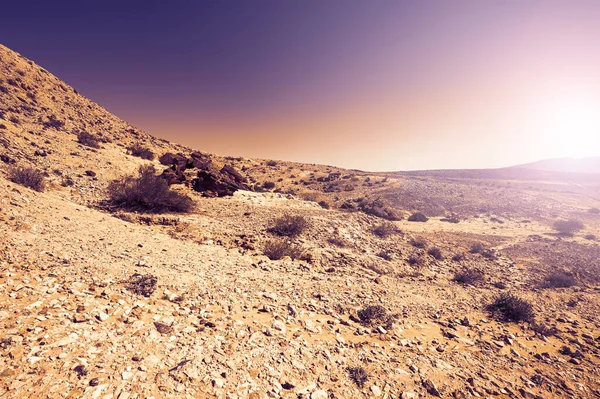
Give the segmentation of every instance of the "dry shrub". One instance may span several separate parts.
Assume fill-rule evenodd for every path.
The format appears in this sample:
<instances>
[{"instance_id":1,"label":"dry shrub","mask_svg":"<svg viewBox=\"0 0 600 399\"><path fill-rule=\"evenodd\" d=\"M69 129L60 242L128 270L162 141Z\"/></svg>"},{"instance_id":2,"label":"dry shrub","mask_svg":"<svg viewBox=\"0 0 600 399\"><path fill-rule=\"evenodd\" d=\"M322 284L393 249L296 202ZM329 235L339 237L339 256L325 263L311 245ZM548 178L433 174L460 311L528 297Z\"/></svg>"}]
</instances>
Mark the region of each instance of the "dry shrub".
<instances>
[{"instance_id":1,"label":"dry shrub","mask_svg":"<svg viewBox=\"0 0 600 399\"><path fill-rule=\"evenodd\" d=\"M24 186L32 189L36 191L41 192L46 188L46 184L43 172L31 167L17 166L9 169L8 174L8 179L13 182Z\"/></svg>"},{"instance_id":2,"label":"dry shrub","mask_svg":"<svg viewBox=\"0 0 600 399\"><path fill-rule=\"evenodd\" d=\"M416 268L423 266L424 266L425 262L423 258L420 254L416 253L412 253L407 260L408 264Z\"/></svg>"},{"instance_id":3,"label":"dry shrub","mask_svg":"<svg viewBox=\"0 0 600 399\"><path fill-rule=\"evenodd\" d=\"M156 170L152 165L144 165L139 167L139 176L125 176L111 182L108 187L108 192L112 205L125 209L148 212L188 212L192 210L194 205L192 199L183 194L170 190L168 184L165 179L155 174Z\"/></svg>"},{"instance_id":4,"label":"dry shrub","mask_svg":"<svg viewBox=\"0 0 600 399\"><path fill-rule=\"evenodd\" d=\"M340 248L344 248L345 247L347 243L342 239L340 238L334 237L332 238L328 238L327 241L330 244L336 246Z\"/></svg>"},{"instance_id":5,"label":"dry shrub","mask_svg":"<svg viewBox=\"0 0 600 399\"><path fill-rule=\"evenodd\" d=\"M93 135L89 133L85 132L81 132L77 134L78 140L79 143L88 147L95 148L97 149L100 148L100 143L98 139Z\"/></svg>"},{"instance_id":6,"label":"dry shrub","mask_svg":"<svg viewBox=\"0 0 600 399\"><path fill-rule=\"evenodd\" d=\"M571 236L576 232L583 229L584 227L583 223L578 220L571 219L569 220L561 220L557 221L553 224L553 228L563 235Z\"/></svg>"},{"instance_id":7,"label":"dry shrub","mask_svg":"<svg viewBox=\"0 0 600 399\"><path fill-rule=\"evenodd\" d=\"M271 260L279 260L288 255L291 259L298 259L303 256L304 250L298 245L294 244L288 240L284 239L273 239L266 242L263 248L263 254Z\"/></svg>"},{"instance_id":8,"label":"dry shrub","mask_svg":"<svg viewBox=\"0 0 600 399\"><path fill-rule=\"evenodd\" d=\"M466 255L463 253L458 253L453 255L452 260L455 262L460 262L466 259Z\"/></svg>"},{"instance_id":9,"label":"dry shrub","mask_svg":"<svg viewBox=\"0 0 600 399\"><path fill-rule=\"evenodd\" d=\"M383 250L379 252L375 255L387 261L391 261L393 258L391 253L384 250Z\"/></svg>"},{"instance_id":10,"label":"dry shrub","mask_svg":"<svg viewBox=\"0 0 600 399\"><path fill-rule=\"evenodd\" d=\"M442 260L444 259L443 255L441 251L438 247L433 247L428 250L428 254L437 260Z\"/></svg>"},{"instance_id":11,"label":"dry shrub","mask_svg":"<svg viewBox=\"0 0 600 399\"><path fill-rule=\"evenodd\" d=\"M365 384L368 380L368 374L364 368L359 366L360 367L348 367L347 370L351 379L359 388L363 388Z\"/></svg>"},{"instance_id":12,"label":"dry shrub","mask_svg":"<svg viewBox=\"0 0 600 399\"><path fill-rule=\"evenodd\" d=\"M267 231L273 234L283 237L296 237L302 234L309 226L309 222L305 217L296 215L285 215L275 221L274 225L270 227Z\"/></svg>"},{"instance_id":13,"label":"dry shrub","mask_svg":"<svg viewBox=\"0 0 600 399\"><path fill-rule=\"evenodd\" d=\"M139 157L146 160L152 160L156 157L155 156L154 152L138 143L136 143L126 148L133 156Z\"/></svg>"},{"instance_id":14,"label":"dry shrub","mask_svg":"<svg viewBox=\"0 0 600 399\"><path fill-rule=\"evenodd\" d=\"M486 249L483 243L479 242L472 244L470 251L471 253L480 254L484 251L486 250Z\"/></svg>"},{"instance_id":15,"label":"dry shrub","mask_svg":"<svg viewBox=\"0 0 600 399\"><path fill-rule=\"evenodd\" d=\"M555 326L550 326L546 324L541 323L533 322L531 326L532 330L536 332L537 334L541 336L550 337L556 335L559 331L557 327Z\"/></svg>"},{"instance_id":16,"label":"dry shrub","mask_svg":"<svg viewBox=\"0 0 600 399\"><path fill-rule=\"evenodd\" d=\"M53 128L58 130L59 129L63 128L65 124L65 122L57 119L55 115L49 115L48 120L43 122L44 129L45 128Z\"/></svg>"},{"instance_id":17,"label":"dry shrub","mask_svg":"<svg viewBox=\"0 0 600 399\"><path fill-rule=\"evenodd\" d=\"M150 297L155 290L157 282L157 278L151 274L143 275L137 273L131 276L130 276L126 284L126 289L136 294L145 296L146 297Z\"/></svg>"},{"instance_id":18,"label":"dry shrub","mask_svg":"<svg viewBox=\"0 0 600 399\"><path fill-rule=\"evenodd\" d=\"M399 230L394 223L390 222L384 222L373 229L373 234L374 234L379 237L384 238L385 238L392 235L397 234L400 232Z\"/></svg>"},{"instance_id":19,"label":"dry shrub","mask_svg":"<svg viewBox=\"0 0 600 399\"><path fill-rule=\"evenodd\" d=\"M526 300L510 293L501 293L493 302L487 306L487 310L502 321L513 322L522 322L520 321L530 322L534 322L535 315L532 304Z\"/></svg>"},{"instance_id":20,"label":"dry shrub","mask_svg":"<svg viewBox=\"0 0 600 399\"><path fill-rule=\"evenodd\" d=\"M383 306L379 305L371 305L363 308L356 313L361 323L366 326L371 326L373 327L382 326L389 329L394 321L395 321L396 317L388 312Z\"/></svg>"},{"instance_id":21,"label":"dry shrub","mask_svg":"<svg viewBox=\"0 0 600 399\"><path fill-rule=\"evenodd\" d=\"M322 200L318 202L318 205L322 207L324 209L330 209L331 206L330 205L327 201L323 200Z\"/></svg>"},{"instance_id":22,"label":"dry shrub","mask_svg":"<svg viewBox=\"0 0 600 399\"><path fill-rule=\"evenodd\" d=\"M542 286L545 288L568 288L577 285L577 281L573 274L562 270L560 270L551 273L545 277Z\"/></svg>"},{"instance_id":23,"label":"dry shrub","mask_svg":"<svg viewBox=\"0 0 600 399\"><path fill-rule=\"evenodd\" d=\"M359 202L358 207L359 210L367 214L375 216L392 221L397 221L402 220L402 215L382 199L376 199L371 201L366 199Z\"/></svg>"},{"instance_id":24,"label":"dry shrub","mask_svg":"<svg viewBox=\"0 0 600 399\"><path fill-rule=\"evenodd\" d=\"M466 285L475 285L480 282L484 280L484 274L481 270L477 269L470 268L466 268L454 274L453 281L458 283Z\"/></svg>"},{"instance_id":25,"label":"dry shrub","mask_svg":"<svg viewBox=\"0 0 600 399\"><path fill-rule=\"evenodd\" d=\"M427 242L424 238L420 237L416 237L411 240L411 245L415 247L416 248L420 248L422 249L427 247Z\"/></svg>"},{"instance_id":26,"label":"dry shrub","mask_svg":"<svg viewBox=\"0 0 600 399\"><path fill-rule=\"evenodd\" d=\"M460 222L460 220L458 217L454 216L448 216L450 217L445 217L440 219L441 222L453 223L456 224Z\"/></svg>"}]
</instances>

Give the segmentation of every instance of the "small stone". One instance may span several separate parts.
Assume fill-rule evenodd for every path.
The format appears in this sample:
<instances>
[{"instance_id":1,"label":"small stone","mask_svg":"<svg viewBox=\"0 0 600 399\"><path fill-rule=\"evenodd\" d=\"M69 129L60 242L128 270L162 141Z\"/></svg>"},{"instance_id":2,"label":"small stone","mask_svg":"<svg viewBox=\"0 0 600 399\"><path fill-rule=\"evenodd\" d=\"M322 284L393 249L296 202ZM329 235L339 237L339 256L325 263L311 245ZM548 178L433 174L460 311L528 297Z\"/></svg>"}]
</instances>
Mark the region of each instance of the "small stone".
<instances>
[{"instance_id":1,"label":"small stone","mask_svg":"<svg viewBox=\"0 0 600 399\"><path fill-rule=\"evenodd\" d=\"M433 381L426 379L428 380L423 380L422 383L423 386L430 395L441 397L441 393L433 382Z\"/></svg>"},{"instance_id":2,"label":"small stone","mask_svg":"<svg viewBox=\"0 0 600 399\"><path fill-rule=\"evenodd\" d=\"M109 317L109 315L104 312L100 312L96 317L99 321L103 322L107 320Z\"/></svg>"},{"instance_id":3,"label":"small stone","mask_svg":"<svg viewBox=\"0 0 600 399\"><path fill-rule=\"evenodd\" d=\"M272 328L281 332L284 334L286 333L286 324L281 321L277 320L273 322L272 327Z\"/></svg>"},{"instance_id":4,"label":"small stone","mask_svg":"<svg viewBox=\"0 0 600 399\"><path fill-rule=\"evenodd\" d=\"M73 318L73 322L78 323L82 323L88 321L89 319L86 315L82 314L75 314L75 315Z\"/></svg>"},{"instance_id":5,"label":"small stone","mask_svg":"<svg viewBox=\"0 0 600 399\"><path fill-rule=\"evenodd\" d=\"M378 397L382 395L382 392L380 388L376 385L373 385L370 387L371 391L375 397Z\"/></svg>"},{"instance_id":6,"label":"small stone","mask_svg":"<svg viewBox=\"0 0 600 399\"><path fill-rule=\"evenodd\" d=\"M328 399L328 396L326 391L322 390L316 390L312 392L310 396L310 399Z\"/></svg>"},{"instance_id":7,"label":"small stone","mask_svg":"<svg viewBox=\"0 0 600 399\"><path fill-rule=\"evenodd\" d=\"M170 326L166 324L158 322L154 322L154 324L158 332L162 334L170 334L173 330L174 329Z\"/></svg>"},{"instance_id":8,"label":"small stone","mask_svg":"<svg viewBox=\"0 0 600 399\"><path fill-rule=\"evenodd\" d=\"M214 387L219 389L224 387L225 383L225 380L220 378L215 378L212 383Z\"/></svg>"},{"instance_id":9,"label":"small stone","mask_svg":"<svg viewBox=\"0 0 600 399\"><path fill-rule=\"evenodd\" d=\"M94 378L90 380L89 383L90 386L95 386L99 385L99 380L98 378Z\"/></svg>"}]
</instances>

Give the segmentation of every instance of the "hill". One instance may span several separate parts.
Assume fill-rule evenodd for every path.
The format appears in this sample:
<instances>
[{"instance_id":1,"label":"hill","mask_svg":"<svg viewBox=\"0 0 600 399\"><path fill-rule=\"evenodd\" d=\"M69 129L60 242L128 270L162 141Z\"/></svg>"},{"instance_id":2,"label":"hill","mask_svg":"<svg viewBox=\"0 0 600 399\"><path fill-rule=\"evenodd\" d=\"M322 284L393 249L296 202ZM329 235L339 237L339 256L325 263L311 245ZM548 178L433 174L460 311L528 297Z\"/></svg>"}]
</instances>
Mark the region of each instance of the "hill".
<instances>
[{"instance_id":1,"label":"hill","mask_svg":"<svg viewBox=\"0 0 600 399\"><path fill-rule=\"evenodd\" d=\"M527 164L519 165L512 168L557 172L574 173L591 173L600 174L600 157L592 157L588 158L577 159L573 158L563 158L543 160Z\"/></svg>"},{"instance_id":2,"label":"hill","mask_svg":"<svg viewBox=\"0 0 600 399\"><path fill-rule=\"evenodd\" d=\"M520 181L444 172L378 174L320 165L220 156L161 140L119 119L28 59L0 45L0 396L7 398L38 397L100 398L185 397L251 398L470 397L526 398L599 397L600 251L596 237L600 226L598 185L568 181ZM138 200L135 209L110 200L115 180L135 186L138 168L152 166L161 180L147 178L146 200L166 188L192 200L193 209L186 212L157 211ZM31 168L46 186L36 191L14 177L15 168ZM578 219L584 226L572 235L561 235L551 226L561 219Z\"/></svg>"}]
</instances>

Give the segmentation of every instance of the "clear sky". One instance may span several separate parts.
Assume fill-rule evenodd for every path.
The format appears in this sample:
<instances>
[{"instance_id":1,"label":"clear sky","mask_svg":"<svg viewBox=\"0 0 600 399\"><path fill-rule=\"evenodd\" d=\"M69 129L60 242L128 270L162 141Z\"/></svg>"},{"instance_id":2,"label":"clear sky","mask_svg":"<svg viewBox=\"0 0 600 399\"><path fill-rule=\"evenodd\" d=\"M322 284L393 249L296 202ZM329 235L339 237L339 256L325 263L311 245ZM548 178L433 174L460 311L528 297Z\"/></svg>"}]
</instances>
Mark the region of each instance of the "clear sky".
<instances>
[{"instance_id":1,"label":"clear sky","mask_svg":"<svg viewBox=\"0 0 600 399\"><path fill-rule=\"evenodd\" d=\"M304 161L371 170L496 167L562 156L600 156L600 0L550 0L320 0L56 1L6 1L1 5L0 42L31 59L122 118L152 134L202 150L228 155Z\"/></svg>"}]
</instances>

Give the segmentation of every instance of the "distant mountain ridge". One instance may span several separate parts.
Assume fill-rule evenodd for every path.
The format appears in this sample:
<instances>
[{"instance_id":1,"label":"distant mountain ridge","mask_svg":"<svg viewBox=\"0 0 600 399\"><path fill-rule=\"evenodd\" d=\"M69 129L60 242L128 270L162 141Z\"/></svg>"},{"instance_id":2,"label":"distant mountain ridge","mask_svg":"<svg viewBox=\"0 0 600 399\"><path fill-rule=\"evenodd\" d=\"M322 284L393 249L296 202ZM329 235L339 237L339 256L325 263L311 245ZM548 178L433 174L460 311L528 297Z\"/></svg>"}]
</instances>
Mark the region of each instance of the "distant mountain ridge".
<instances>
[{"instance_id":1,"label":"distant mountain ridge","mask_svg":"<svg viewBox=\"0 0 600 399\"><path fill-rule=\"evenodd\" d=\"M509 168L513 168L556 172L579 173L600 173L600 157L590 157L586 158L558 158L542 160L536 162L513 166Z\"/></svg>"},{"instance_id":2,"label":"distant mountain ridge","mask_svg":"<svg viewBox=\"0 0 600 399\"><path fill-rule=\"evenodd\" d=\"M409 171L386 173L381 174L392 176L396 175L413 176L429 176L452 179L493 179L516 180L549 181L558 181L582 183L600 184L600 157L590 157L581 159L569 158L562 158L542 160L531 163L501 168L487 169L452 169Z\"/></svg>"}]
</instances>

